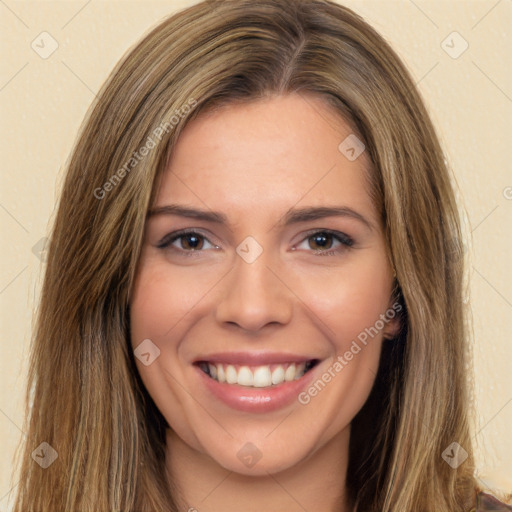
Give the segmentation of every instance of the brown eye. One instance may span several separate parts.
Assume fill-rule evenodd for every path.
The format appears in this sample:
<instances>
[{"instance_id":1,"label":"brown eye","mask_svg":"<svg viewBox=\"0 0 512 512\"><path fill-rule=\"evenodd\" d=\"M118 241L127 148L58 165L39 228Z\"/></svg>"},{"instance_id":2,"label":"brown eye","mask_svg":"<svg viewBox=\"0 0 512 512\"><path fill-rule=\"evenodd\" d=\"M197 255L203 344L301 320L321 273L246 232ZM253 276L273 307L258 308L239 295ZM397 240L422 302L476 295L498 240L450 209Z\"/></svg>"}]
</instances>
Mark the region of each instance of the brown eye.
<instances>
[{"instance_id":1,"label":"brown eye","mask_svg":"<svg viewBox=\"0 0 512 512\"><path fill-rule=\"evenodd\" d=\"M183 235L177 238L183 240L181 244L183 249L197 250L202 248L204 243L204 239L202 236L194 234L189 234Z\"/></svg>"},{"instance_id":2,"label":"brown eye","mask_svg":"<svg viewBox=\"0 0 512 512\"><path fill-rule=\"evenodd\" d=\"M313 241L310 244L311 249L315 250L330 249L333 241L333 235L329 233L324 233L320 232L309 237L308 240Z\"/></svg>"},{"instance_id":3,"label":"brown eye","mask_svg":"<svg viewBox=\"0 0 512 512\"><path fill-rule=\"evenodd\" d=\"M303 249L311 251L316 255L335 255L351 248L354 244L354 240L345 234L341 232L326 230L319 230L310 232L297 247L300 248L301 245L307 243L307 247L303 247Z\"/></svg>"},{"instance_id":4,"label":"brown eye","mask_svg":"<svg viewBox=\"0 0 512 512\"><path fill-rule=\"evenodd\" d=\"M183 253L200 252L204 250L218 247L213 244L203 235L195 231L181 231L168 234L157 244L157 247L161 249L168 249Z\"/></svg>"}]
</instances>

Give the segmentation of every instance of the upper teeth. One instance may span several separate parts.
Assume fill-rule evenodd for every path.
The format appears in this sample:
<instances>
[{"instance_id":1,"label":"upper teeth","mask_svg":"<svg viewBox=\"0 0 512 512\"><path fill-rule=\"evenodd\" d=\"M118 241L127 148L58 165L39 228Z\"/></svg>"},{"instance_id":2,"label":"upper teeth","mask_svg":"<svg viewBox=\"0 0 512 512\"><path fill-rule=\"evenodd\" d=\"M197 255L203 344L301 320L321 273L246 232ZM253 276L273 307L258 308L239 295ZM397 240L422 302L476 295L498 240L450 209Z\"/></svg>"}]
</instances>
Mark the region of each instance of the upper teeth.
<instances>
[{"instance_id":1,"label":"upper teeth","mask_svg":"<svg viewBox=\"0 0 512 512\"><path fill-rule=\"evenodd\" d=\"M207 363L208 374L217 381L222 383L235 384L252 387L266 387L280 384L286 381L293 381L303 376L306 369L306 363L289 363L276 365L272 365L273 369L269 365L255 366L256 367L243 366L237 367L233 365ZM202 367L206 371L206 364Z\"/></svg>"}]
</instances>

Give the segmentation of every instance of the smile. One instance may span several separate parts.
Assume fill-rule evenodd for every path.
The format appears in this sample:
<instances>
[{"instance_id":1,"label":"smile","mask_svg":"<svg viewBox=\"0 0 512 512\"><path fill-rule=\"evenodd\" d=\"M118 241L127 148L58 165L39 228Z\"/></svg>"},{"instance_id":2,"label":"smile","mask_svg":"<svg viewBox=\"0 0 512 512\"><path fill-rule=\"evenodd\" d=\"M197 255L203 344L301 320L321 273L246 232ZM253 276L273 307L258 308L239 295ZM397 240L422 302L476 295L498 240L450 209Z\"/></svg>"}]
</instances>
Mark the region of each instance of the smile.
<instances>
[{"instance_id":1,"label":"smile","mask_svg":"<svg viewBox=\"0 0 512 512\"><path fill-rule=\"evenodd\" d=\"M193 364L199 385L204 391L208 399L213 398L212 404L221 403L231 409L251 413L267 413L287 407L297 402L297 397L307 386L314 377L315 368L320 367L321 359L313 358L307 356L282 353L256 352L232 352L206 355L195 360Z\"/></svg>"},{"instance_id":2,"label":"smile","mask_svg":"<svg viewBox=\"0 0 512 512\"><path fill-rule=\"evenodd\" d=\"M218 382L247 387L258 388L277 386L285 382L290 382L299 379L316 365L317 360L309 360L301 362L290 362L274 364L259 365L255 366L235 364L204 362L199 363L200 369L207 375Z\"/></svg>"}]
</instances>

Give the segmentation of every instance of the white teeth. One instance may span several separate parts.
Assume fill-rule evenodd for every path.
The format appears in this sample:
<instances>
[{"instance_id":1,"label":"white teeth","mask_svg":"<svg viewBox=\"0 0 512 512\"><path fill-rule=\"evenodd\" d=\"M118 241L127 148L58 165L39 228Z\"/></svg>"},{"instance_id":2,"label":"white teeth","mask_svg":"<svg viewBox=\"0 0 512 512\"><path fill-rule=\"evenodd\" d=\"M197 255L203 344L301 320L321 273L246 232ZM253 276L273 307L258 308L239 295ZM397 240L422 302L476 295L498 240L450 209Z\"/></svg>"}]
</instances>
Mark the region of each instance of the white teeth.
<instances>
[{"instance_id":1,"label":"white teeth","mask_svg":"<svg viewBox=\"0 0 512 512\"><path fill-rule=\"evenodd\" d=\"M295 365L293 362L286 370L284 376L285 381L291 381L295 379L296 369Z\"/></svg>"},{"instance_id":2,"label":"white teeth","mask_svg":"<svg viewBox=\"0 0 512 512\"><path fill-rule=\"evenodd\" d=\"M228 384L233 384L237 383L238 377L237 372L234 366L230 365L228 365L226 369L226 380Z\"/></svg>"},{"instance_id":3,"label":"white teeth","mask_svg":"<svg viewBox=\"0 0 512 512\"><path fill-rule=\"evenodd\" d=\"M302 376L305 372L306 363L301 363L296 366L295 376L294 379L296 380Z\"/></svg>"},{"instance_id":4,"label":"white teeth","mask_svg":"<svg viewBox=\"0 0 512 512\"><path fill-rule=\"evenodd\" d=\"M208 364L210 374L215 380L217 377L217 368L216 366L212 364Z\"/></svg>"},{"instance_id":5,"label":"white teeth","mask_svg":"<svg viewBox=\"0 0 512 512\"><path fill-rule=\"evenodd\" d=\"M273 385L281 384L285 379L285 372L283 367L281 366L277 366L272 373L271 379Z\"/></svg>"},{"instance_id":6,"label":"white teeth","mask_svg":"<svg viewBox=\"0 0 512 512\"><path fill-rule=\"evenodd\" d=\"M221 383L236 384L243 386L260 388L264 387L268 387L299 379L304 375L306 368L306 363L296 363L276 365L272 372L269 364L256 367L242 366L237 369L234 365L229 365L208 363L208 372L211 377Z\"/></svg>"},{"instance_id":7,"label":"white teeth","mask_svg":"<svg viewBox=\"0 0 512 512\"><path fill-rule=\"evenodd\" d=\"M238 377L237 382L240 385L247 386L251 386L253 385L253 381L254 379L252 371L247 366L243 366L239 369L238 373Z\"/></svg>"},{"instance_id":8,"label":"white teeth","mask_svg":"<svg viewBox=\"0 0 512 512\"><path fill-rule=\"evenodd\" d=\"M262 366L255 369L254 374L254 380L253 387L266 387L272 385L271 374L269 366Z\"/></svg>"}]
</instances>

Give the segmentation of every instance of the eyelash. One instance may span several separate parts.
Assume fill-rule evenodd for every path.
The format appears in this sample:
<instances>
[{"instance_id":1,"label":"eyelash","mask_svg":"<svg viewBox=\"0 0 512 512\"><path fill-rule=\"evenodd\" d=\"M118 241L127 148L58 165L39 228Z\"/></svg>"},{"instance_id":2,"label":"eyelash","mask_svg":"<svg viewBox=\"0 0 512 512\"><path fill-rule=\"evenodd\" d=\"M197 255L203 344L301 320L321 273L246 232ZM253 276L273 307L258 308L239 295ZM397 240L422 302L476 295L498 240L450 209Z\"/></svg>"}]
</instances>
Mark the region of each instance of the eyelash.
<instances>
[{"instance_id":1,"label":"eyelash","mask_svg":"<svg viewBox=\"0 0 512 512\"><path fill-rule=\"evenodd\" d=\"M344 233L327 229L317 229L307 233L300 243L304 242L315 235L330 235L337 241L341 243L341 246L335 249L321 250L312 250L313 254L320 256L333 256L337 255L343 251L350 249L354 245L354 240ZM204 250L198 249L186 250L173 247L171 244L178 240L187 236L188 235L195 235L208 241L212 245L216 246L210 242L206 236L193 229L185 229L167 235L157 244L157 248L162 249L167 249L178 252L188 257L193 257Z\"/></svg>"}]
</instances>

